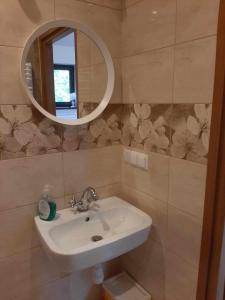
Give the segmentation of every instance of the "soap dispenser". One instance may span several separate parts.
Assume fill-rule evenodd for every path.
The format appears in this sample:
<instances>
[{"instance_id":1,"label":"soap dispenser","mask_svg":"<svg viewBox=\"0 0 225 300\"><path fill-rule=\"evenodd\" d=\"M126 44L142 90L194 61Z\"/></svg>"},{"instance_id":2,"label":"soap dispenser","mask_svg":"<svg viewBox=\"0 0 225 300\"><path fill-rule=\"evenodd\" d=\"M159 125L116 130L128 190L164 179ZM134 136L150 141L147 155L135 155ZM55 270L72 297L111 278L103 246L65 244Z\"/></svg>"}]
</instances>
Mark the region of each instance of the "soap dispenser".
<instances>
[{"instance_id":1,"label":"soap dispenser","mask_svg":"<svg viewBox=\"0 0 225 300\"><path fill-rule=\"evenodd\" d=\"M40 219L47 221L50 221L54 219L56 215L56 204L50 194L50 187L49 185L45 185L42 194L40 201L39 199L38 207L38 211Z\"/></svg>"}]
</instances>

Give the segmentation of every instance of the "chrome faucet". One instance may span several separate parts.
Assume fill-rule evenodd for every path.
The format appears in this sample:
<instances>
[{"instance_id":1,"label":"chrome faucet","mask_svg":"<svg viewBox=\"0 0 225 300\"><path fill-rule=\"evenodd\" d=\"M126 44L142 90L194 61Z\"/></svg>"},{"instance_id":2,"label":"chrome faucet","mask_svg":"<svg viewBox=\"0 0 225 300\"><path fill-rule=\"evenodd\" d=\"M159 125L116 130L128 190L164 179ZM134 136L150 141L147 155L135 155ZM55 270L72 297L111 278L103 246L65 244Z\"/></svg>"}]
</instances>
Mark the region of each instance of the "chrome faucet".
<instances>
[{"instance_id":1,"label":"chrome faucet","mask_svg":"<svg viewBox=\"0 0 225 300\"><path fill-rule=\"evenodd\" d=\"M81 197L79 201L76 201L75 196L73 196L72 200L69 201L70 206L73 208L77 207L77 211L82 212L88 211L91 203L98 200L98 197L96 192L94 188L90 187L87 187L83 192Z\"/></svg>"}]
</instances>

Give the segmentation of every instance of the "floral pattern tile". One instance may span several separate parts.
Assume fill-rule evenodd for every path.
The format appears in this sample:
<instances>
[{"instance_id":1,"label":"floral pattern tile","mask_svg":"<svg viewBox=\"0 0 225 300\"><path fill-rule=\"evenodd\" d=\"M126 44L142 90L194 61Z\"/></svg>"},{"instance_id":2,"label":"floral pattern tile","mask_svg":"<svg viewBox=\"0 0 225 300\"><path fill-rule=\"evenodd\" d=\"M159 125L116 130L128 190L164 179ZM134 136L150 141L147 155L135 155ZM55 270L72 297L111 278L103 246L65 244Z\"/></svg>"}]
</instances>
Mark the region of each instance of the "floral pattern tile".
<instances>
[{"instance_id":1,"label":"floral pattern tile","mask_svg":"<svg viewBox=\"0 0 225 300\"><path fill-rule=\"evenodd\" d=\"M57 124L42 116L41 114L31 107L27 105L2 105L0 108L0 155L1 159L8 159L39 155L67 151L73 151L81 149L85 149L120 144L121 136L121 129L122 105L110 105L98 119L84 126L71 127L73 126L65 127Z\"/></svg>"},{"instance_id":2,"label":"floral pattern tile","mask_svg":"<svg viewBox=\"0 0 225 300\"><path fill-rule=\"evenodd\" d=\"M172 106L165 104L152 105L148 104L134 104L132 105L125 105L124 111L122 131L122 141L123 145L132 147L142 149L148 152L155 152L165 154L169 154L170 142L170 133L169 122Z\"/></svg>"},{"instance_id":3,"label":"floral pattern tile","mask_svg":"<svg viewBox=\"0 0 225 300\"><path fill-rule=\"evenodd\" d=\"M58 125L43 117L33 111L29 105L2 105L0 108L0 149L1 159L7 159L51 153L57 152L60 148L61 141L60 128Z\"/></svg>"},{"instance_id":4,"label":"floral pattern tile","mask_svg":"<svg viewBox=\"0 0 225 300\"><path fill-rule=\"evenodd\" d=\"M147 152L155 152L200 163L206 163L207 159L210 131L211 114L212 106L204 104L177 104L173 105L163 104L110 104L99 118L83 126L61 126L47 119L29 105L0 105L0 155L1 159L8 159L67 151L75 151L81 149L88 149L119 144L129 147L141 149ZM88 103L84 108L88 110Z\"/></svg>"},{"instance_id":5,"label":"floral pattern tile","mask_svg":"<svg viewBox=\"0 0 225 300\"><path fill-rule=\"evenodd\" d=\"M89 114L95 110L98 105L97 103L87 103L83 102L85 103L79 103L79 114L82 118L83 117Z\"/></svg>"},{"instance_id":6,"label":"floral pattern tile","mask_svg":"<svg viewBox=\"0 0 225 300\"><path fill-rule=\"evenodd\" d=\"M123 113L123 105L119 104L113 104L109 105L100 117L90 123L86 125L74 127L68 126L64 127L63 131L62 146L63 151L73 151L81 149L88 149L92 148L103 147L117 144L121 144L121 120Z\"/></svg>"},{"instance_id":7,"label":"floral pattern tile","mask_svg":"<svg viewBox=\"0 0 225 300\"><path fill-rule=\"evenodd\" d=\"M210 131L211 120L212 104L190 104L186 105L182 104L178 104L173 106L170 125L171 129L171 146L170 151L171 155L177 158L189 160L194 162L205 163L207 162L207 158L209 145Z\"/></svg>"}]
</instances>

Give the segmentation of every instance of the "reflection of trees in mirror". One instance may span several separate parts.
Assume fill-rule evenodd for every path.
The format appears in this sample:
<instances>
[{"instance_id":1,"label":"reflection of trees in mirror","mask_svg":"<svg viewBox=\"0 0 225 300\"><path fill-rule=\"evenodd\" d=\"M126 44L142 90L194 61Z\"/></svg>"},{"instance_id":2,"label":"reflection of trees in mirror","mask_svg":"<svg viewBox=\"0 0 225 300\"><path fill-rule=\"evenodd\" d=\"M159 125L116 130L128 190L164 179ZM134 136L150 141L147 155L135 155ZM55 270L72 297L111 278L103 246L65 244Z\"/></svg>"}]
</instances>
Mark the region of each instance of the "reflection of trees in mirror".
<instances>
[{"instance_id":1,"label":"reflection of trees in mirror","mask_svg":"<svg viewBox=\"0 0 225 300\"><path fill-rule=\"evenodd\" d=\"M70 92L71 94L70 87L70 80L69 71L65 70L60 70L54 69L54 75L55 93L55 101L57 105L57 102L70 102Z\"/></svg>"},{"instance_id":2,"label":"reflection of trees in mirror","mask_svg":"<svg viewBox=\"0 0 225 300\"><path fill-rule=\"evenodd\" d=\"M75 82L74 70L74 66L70 65L56 65L55 63L54 68L54 93L55 97L56 115L58 117L66 119L77 119L78 115L77 108L77 100L75 88L76 83Z\"/></svg>"}]
</instances>

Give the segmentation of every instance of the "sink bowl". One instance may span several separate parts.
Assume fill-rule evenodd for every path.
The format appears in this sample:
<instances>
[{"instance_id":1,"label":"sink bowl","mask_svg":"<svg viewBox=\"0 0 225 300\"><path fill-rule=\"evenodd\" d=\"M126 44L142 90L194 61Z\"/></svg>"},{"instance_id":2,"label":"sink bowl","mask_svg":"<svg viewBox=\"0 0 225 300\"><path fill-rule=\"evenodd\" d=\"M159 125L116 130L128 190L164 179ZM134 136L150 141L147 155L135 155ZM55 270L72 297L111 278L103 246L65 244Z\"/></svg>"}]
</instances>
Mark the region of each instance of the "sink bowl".
<instances>
[{"instance_id":1,"label":"sink bowl","mask_svg":"<svg viewBox=\"0 0 225 300\"><path fill-rule=\"evenodd\" d=\"M74 209L69 208L58 211L56 219L50 222L43 221L39 217L35 217L35 222L41 241L42 245L49 257L54 260L62 272L71 272L91 267L119 256L137 247L145 242L149 234L152 221L150 217L146 214L125 201L117 197L110 197L93 203L92 208L87 212L83 213L79 213Z\"/></svg>"}]
</instances>

